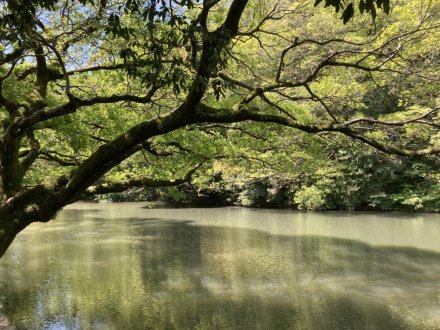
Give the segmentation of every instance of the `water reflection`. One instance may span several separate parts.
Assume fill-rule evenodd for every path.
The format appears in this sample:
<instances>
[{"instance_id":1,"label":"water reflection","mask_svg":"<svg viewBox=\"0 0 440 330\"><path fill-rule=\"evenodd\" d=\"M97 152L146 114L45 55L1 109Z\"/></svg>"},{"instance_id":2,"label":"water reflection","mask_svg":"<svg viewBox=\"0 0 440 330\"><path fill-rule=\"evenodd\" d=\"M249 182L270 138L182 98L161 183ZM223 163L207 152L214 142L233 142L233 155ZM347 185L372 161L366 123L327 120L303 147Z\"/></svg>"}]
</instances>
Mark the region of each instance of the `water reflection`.
<instances>
[{"instance_id":1,"label":"water reflection","mask_svg":"<svg viewBox=\"0 0 440 330\"><path fill-rule=\"evenodd\" d=\"M61 213L56 221L48 225L37 225L23 232L0 264L0 301L5 307L5 312L19 329L314 329L440 329L440 254L436 249L438 242L423 242L415 235L398 246L412 228L418 228L415 234L430 230L440 235L440 221L429 216L403 219L378 215L364 215L360 218L329 214L297 214L281 211L267 211L230 208L220 209L144 210L138 204L116 205L77 204ZM380 243L389 240L389 246Z\"/></svg>"}]
</instances>

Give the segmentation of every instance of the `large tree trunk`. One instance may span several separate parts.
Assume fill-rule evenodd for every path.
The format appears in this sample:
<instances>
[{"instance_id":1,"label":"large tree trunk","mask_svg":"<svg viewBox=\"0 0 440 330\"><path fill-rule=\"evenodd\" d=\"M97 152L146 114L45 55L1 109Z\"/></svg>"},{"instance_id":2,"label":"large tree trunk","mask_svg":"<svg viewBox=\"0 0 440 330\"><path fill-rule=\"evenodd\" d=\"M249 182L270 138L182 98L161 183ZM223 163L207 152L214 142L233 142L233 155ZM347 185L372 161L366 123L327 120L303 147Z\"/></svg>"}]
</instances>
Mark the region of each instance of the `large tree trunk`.
<instances>
[{"instance_id":1,"label":"large tree trunk","mask_svg":"<svg viewBox=\"0 0 440 330\"><path fill-rule=\"evenodd\" d=\"M35 221L44 222L50 221L61 208L69 203L67 194L56 194L48 188L43 186L38 186L21 191L0 204L0 258L5 253L18 233Z\"/></svg>"},{"instance_id":2,"label":"large tree trunk","mask_svg":"<svg viewBox=\"0 0 440 330\"><path fill-rule=\"evenodd\" d=\"M6 251L18 233L26 227L28 224L22 221L13 214L5 212L2 212L0 216L1 217L0 226L0 257L3 256Z\"/></svg>"},{"instance_id":3,"label":"large tree trunk","mask_svg":"<svg viewBox=\"0 0 440 330\"><path fill-rule=\"evenodd\" d=\"M75 112L78 108L103 103L111 103L133 99L144 102L148 101L155 91L145 97L97 97L87 100L82 100L71 95L68 89L69 84L65 70L66 84L66 91L69 101L63 105L50 109L44 109L48 80L48 71L44 53L41 46L35 50L37 66L37 77L34 88L35 99L30 116L22 116L17 105L3 102L8 109L11 121L0 143L0 186L4 193L0 195L0 257L4 254L18 233L34 221L46 222L53 218L56 213L66 205L75 201L92 185L110 170L139 150L140 145L155 136L162 135L187 125L205 121L207 117L197 113L200 107L200 103L208 87L209 80L221 64L219 55L237 33L241 16L248 0L233 0L223 24L214 31L206 33L203 39L203 49L195 76L184 102L173 111L168 114L137 124L113 140L99 147L84 161L75 168L69 175L60 177L53 186L39 186L28 188L22 187L23 174L38 155L39 146L31 130L37 125L45 121ZM30 152L31 160L19 162L20 142L26 133L33 148ZM246 116L238 115L234 119L245 120ZM205 15L212 6L205 6ZM229 115L222 121L231 121ZM215 115L214 120L219 118Z\"/></svg>"}]
</instances>

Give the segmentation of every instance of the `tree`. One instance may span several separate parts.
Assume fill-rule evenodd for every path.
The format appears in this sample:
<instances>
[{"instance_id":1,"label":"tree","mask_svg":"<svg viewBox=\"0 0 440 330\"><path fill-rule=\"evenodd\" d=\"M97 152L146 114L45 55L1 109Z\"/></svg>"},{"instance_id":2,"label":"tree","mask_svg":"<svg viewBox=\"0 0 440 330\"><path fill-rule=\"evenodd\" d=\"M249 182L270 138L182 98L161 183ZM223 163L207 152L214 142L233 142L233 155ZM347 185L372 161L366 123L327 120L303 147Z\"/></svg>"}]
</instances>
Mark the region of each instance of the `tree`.
<instances>
[{"instance_id":1,"label":"tree","mask_svg":"<svg viewBox=\"0 0 440 330\"><path fill-rule=\"evenodd\" d=\"M411 2L390 9L389 2L381 0L345 4L340 1L326 1L325 5L341 11L344 24L352 18L356 8L371 15L358 17L344 26L331 12L319 7L313 10L307 2L234 0L110 1L31 0L26 2L9 0L1 2L0 13L0 114L2 121L0 149L0 256L4 253L19 232L34 221L49 221L63 206L76 201L85 195L119 191L135 185L166 186L188 181L196 170L211 158L224 158L242 148L240 136L244 134L271 147L271 140L263 136L276 137L279 133L294 139L298 131L316 134L341 134L389 153L407 156L440 153L440 147L436 142L437 129L439 53L436 47L439 41L439 7L435 2L420 8ZM361 101L374 91L410 91L399 99L401 110L389 118L379 116L378 103ZM361 115L368 102L371 118ZM376 16L376 7L392 15Z\"/></svg>"}]
</instances>

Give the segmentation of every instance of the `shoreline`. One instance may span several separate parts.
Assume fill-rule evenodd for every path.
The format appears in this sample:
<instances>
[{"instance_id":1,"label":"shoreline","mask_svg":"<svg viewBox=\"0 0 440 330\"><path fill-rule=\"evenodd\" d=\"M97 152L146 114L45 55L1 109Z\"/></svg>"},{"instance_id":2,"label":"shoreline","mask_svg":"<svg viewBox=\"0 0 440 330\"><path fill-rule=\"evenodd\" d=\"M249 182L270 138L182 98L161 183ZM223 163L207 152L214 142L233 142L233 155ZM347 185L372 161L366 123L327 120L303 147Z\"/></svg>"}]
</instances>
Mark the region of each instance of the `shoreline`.
<instances>
[{"instance_id":1,"label":"shoreline","mask_svg":"<svg viewBox=\"0 0 440 330\"><path fill-rule=\"evenodd\" d=\"M247 206L234 204L208 203L178 203L166 201L147 201L137 200L109 201L100 201L85 199L74 202L77 203L103 204L134 203L144 203L153 209L168 208L172 209L181 208L183 209L188 208L214 208L231 207L266 210L281 210L292 211L302 213L316 213L320 214L333 213L360 213L364 214L375 213L393 214L398 213L403 213L417 215L433 215L440 214L440 212L428 211L423 209L417 210L391 209L369 208L360 208L351 210L337 209L319 209L315 210L299 209L294 207L265 205L261 206Z\"/></svg>"}]
</instances>

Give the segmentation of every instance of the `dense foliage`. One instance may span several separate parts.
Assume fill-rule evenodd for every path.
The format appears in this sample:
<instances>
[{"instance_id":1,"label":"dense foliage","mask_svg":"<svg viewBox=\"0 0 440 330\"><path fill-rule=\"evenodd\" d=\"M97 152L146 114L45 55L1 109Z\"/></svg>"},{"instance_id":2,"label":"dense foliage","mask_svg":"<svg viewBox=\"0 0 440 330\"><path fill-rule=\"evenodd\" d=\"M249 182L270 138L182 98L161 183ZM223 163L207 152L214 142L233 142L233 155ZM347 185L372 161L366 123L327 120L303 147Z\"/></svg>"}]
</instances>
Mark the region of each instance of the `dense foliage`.
<instances>
[{"instance_id":1,"label":"dense foliage","mask_svg":"<svg viewBox=\"0 0 440 330\"><path fill-rule=\"evenodd\" d=\"M236 205L258 207L290 207L309 210L387 210L439 212L440 208L438 169L439 161L437 157L410 158L394 157L358 145L348 150L344 148L334 151L335 155L322 166L311 171L292 170L288 173L277 173L267 174L267 168L243 173L240 166L231 174L231 167L217 164L207 173L199 173L192 183L183 184L177 187L159 188L141 187L129 189L123 192L95 196L94 199L101 201L167 201L180 204L201 205Z\"/></svg>"},{"instance_id":2,"label":"dense foliage","mask_svg":"<svg viewBox=\"0 0 440 330\"><path fill-rule=\"evenodd\" d=\"M288 205L308 209L356 209L369 207L438 210L437 155L440 151L438 140L440 5L438 1L407 1L393 4L385 0L349 2L333 0L313 3L288 1L215 0L195 1L82 0L16 1L0 1L0 136L0 255L4 252L18 232L34 221L49 221L63 206L81 198L123 191L128 188L176 186L186 182L186 186L153 192L177 200L208 198L245 205Z\"/></svg>"}]
</instances>

